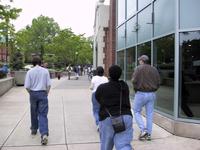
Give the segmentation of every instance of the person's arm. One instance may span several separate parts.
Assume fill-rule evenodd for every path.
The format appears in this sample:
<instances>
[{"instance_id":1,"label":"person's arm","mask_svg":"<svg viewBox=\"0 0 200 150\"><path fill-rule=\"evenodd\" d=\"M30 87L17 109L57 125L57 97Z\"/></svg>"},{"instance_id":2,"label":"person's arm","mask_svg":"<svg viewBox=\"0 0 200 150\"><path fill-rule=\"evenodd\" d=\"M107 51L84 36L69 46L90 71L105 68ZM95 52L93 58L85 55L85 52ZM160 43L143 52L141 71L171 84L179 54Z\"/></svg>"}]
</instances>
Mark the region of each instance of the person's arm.
<instances>
[{"instance_id":1,"label":"person's arm","mask_svg":"<svg viewBox=\"0 0 200 150\"><path fill-rule=\"evenodd\" d=\"M94 83L91 82L90 89L91 90L95 89L94 88Z\"/></svg>"},{"instance_id":2,"label":"person's arm","mask_svg":"<svg viewBox=\"0 0 200 150\"><path fill-rule=\"evenodd\" d=\"M95 79L93 76L91 82L90 86L90 90L93 90L94 89Z\"/></svg>"},{"instance_id":3,"label":"person's arm","mask_svg":"<svg viewBox=\"0 0 200 150\"><path fill-rule=\"evenodd\" d=\"M48 86L47 87L47 94L48 96L51 86L50 85Z\"/></svg>"},{"instance_id":4,"label":"person's arm","mask_svg":"<svg viewBox=\"0 0 200 150\"><path fill-rule=\"evenodd\" d=\"M25 87L28 93L30 93L30 79L29 72L27 72L25 79L24 87Z\"/></svg>"},{"instance_id":5,"label":"person's arm","mask_svg":"<svg viewBox=\"0 0 200 150\"><path fill-rule=\"evenodd\" d=\"M48 96L51 86L51 82L50 75L47 69L47 94Z\"/></svg>"},{"instance_id":6,"label":"person's arm","mask_svg":"<svg viewBox=\"0 0 200 150\"><path fill-rule=\"evenodd\" d=\"M95 93L95 96L96 100L100 103L98 104L102 104L101 99L102 95L102 91L101 84L97 89Z\"/></svg>"}]
</instances>

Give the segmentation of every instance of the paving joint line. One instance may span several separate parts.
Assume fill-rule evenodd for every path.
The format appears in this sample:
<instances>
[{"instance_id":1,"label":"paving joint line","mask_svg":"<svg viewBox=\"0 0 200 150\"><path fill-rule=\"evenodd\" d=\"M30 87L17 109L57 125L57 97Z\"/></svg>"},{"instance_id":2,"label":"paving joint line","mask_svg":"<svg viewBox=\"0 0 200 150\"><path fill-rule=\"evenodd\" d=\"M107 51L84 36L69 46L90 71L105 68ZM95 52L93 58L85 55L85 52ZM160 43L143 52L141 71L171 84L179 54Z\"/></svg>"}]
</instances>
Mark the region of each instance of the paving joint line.
<instances>
[{"instance_id":1,"label":"paving joint line","mask_svg":"<svg viewBox=\"0 0 200 150\"><path fill-rule=\"evenodd\" d=\"M65 138L65 142L67 150L68 150L67 136L66 124L65 115L66 117L65 113L65 109L64 105L63 96L62 97L62 103L63 107L62 105L63 110L63 114L64 128Z\"/></svg>"},{"instance_id":2,"label":"paving joint line","mask_svg":"<svg viewBox=\"0 0 200 150\"><path fill-rule=\"evenodd\" d=\"M19 120L15 126L11 131L7 138L6 139L3 143L0 150L2 149L10 137L18 126L24 118L28 110L28 107L27 109L23 115L22 116L20 120L19 118Z\"/></svg>"}]
</instances>

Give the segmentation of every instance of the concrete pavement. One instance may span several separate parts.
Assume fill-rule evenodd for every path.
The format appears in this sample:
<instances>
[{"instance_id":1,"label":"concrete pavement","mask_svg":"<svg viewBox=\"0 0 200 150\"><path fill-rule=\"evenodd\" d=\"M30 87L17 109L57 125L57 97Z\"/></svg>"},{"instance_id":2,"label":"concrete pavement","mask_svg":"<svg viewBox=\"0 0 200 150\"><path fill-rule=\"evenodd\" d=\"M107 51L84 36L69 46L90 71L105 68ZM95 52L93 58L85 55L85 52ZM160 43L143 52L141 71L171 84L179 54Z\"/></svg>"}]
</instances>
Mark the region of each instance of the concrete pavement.
<instances>
[{"instance_id":1,"label":"concrete pavement","mask_svg":"<svg viewBox=\"0 0 200 150\"><path fill-rule=\"evenodd\" d=\"M61 80L53 79L52 82L52 88L49 97L49 129L50 131L49 142L47 146L41 146L40 141L40 135L32 136L30 134L30 129L29 96L24 87L15 87L0 98L0 150L41 150L45 149L52 150L99 150L99 136L94 123L91 106L91 93L89 89L89 82L86 76L81 78L78 80L67 80L67 78L61 78ZM153 130L152 141L144 142L136 140L139 134L139 130L134 121L134 138L132 143L135 150L176 150L180 149L185 150L200 150L200 140L178 137L171 134L154 124Z\"/></svg>"}]
</instances>

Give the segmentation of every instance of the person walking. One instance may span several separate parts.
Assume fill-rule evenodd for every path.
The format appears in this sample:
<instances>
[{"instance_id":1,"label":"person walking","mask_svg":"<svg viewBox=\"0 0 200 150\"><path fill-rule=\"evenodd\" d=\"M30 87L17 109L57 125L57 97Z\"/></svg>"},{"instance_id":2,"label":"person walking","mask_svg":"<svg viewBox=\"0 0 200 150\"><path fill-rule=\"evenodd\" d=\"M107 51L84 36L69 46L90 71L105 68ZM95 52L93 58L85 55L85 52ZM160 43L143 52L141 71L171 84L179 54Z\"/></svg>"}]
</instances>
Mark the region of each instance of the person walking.
<instances>
[{"instance_id":1,"label":"person walking","mask_svg":"<svg viewBox=\"0 0 200 150\"><path fill-rule=\"evenodd\" d=\"M132 77L132 81L135 92L135 94L133 108L134 113L136 122L141 132L139 136L139 140L151 140L152 127L154 106L154 102L156 99L156 93L154 93L158 90L160 83L160 76L157 69L149 64L148 63L149 59L147 55L142 55L142 56L138 58L139 64L139 65L135 70ZM142 109L142 107L145 107L146 113L146 127L144 124L141 113Z\"/></svg>"},{"instance_id":2,"label":"person walking","mask_svg":"<svg viewBox=\"0 0 200 150\"><path fill-rule=\"evenodd\" d=\"M71 74L71 73L73 70L73 69L70 64L69 64L66 69L67 71L68 76L68 80L70 80Z\"/></svg>"},{"instance_id":3,"label":"person walking","mask_svg":"<svg viewBox=\"0 0 200 150\"><path fill-rule=\"evenodd\" d=\"M108 78L104 76L104 71L103 67L99 66L100 67L97 67L96 71L96 75L92 77L90 88L92 91L92 104L93 114L95 119L95 123L97 127L97 131L99 131L99 111L100 107L99 109L99 104L96 99L95 96L96 89L97 89L100 84L106 83L108 82Z\"/></svg>"},{"instance_id":4,"label":"person walking","mask_svg":"<svg viewBox=\"0 0 200 150\"><path fill-rule=\"evenodd\" d=\"M48 137L49 133L48 126L48 120L47 116L48 112L48 94L51 86L50 77L49 73L47 69L43 67L41 67L41 60L38 56L34 56L32 62L34 67L27 72L25 80L25 85L24 85L28 92L30 96L30 103L31 123L31 133L32 135L36 135L37 133L38 127L41 135L41 143L42 145L46 145L48 142Z\"/></svg>"},{"instance_id":5,"label":"person walking","mask_svg":"<svg viewBox=\"0 0 200 150\"><path fill-rule=\"evenodd\" d=\"M100 105L99 120L100 120L99 125L100 137L101 145L100 143L101 150L112 150L115 145L115 150L132 150L131 142L133 137L132 116L130 101L129 96L129 90L128 86L125 82L121 80L121 82L119 79L122 73L122 69L117 65L114 65L109 68L109 74L110 78L108 83L101 84L97 89L95 93L95 96ZM112 125L112 121L114 116L119 116L120 120L120 124L114 126L114 120Z\"/></svg>"}]
</instances>

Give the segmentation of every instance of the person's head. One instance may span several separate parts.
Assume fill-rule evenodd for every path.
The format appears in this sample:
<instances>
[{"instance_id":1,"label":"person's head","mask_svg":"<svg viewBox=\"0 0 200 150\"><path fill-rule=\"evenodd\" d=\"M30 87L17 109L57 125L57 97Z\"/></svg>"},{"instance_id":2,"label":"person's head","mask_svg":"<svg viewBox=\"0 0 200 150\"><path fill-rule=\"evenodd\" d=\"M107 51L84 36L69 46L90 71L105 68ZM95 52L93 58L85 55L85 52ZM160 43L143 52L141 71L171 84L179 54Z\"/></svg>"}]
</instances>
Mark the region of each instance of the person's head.
<instances>
[{"instance_id":1,"label":"person's head","mask_svg":"<svg viewBox=\"0 0 200 150\"><path fill-rule=\"evenodd\" d=\"M117 65L112 65L109 69L109 75L111 80L118 81L122 73L122 69Z\"/></svg>"},{"instance_id":2,"label":"person's head","mask_svg":"<svg viewBox=\"0 0 200 150\"><path fill-rule=\"evenodd\" d=\"M101 76L105 75L104 74L104 70L102 66L98 66L96 70L96 75Z\"/></svg>"},{"instance_id":3,"label":"person's head","mask_svg":"<svg viewBox=\"0 0 200 150\"><path fill-rule=\"evenodd\" d=\"M32 60L33 67L34 66L39 65L40 67L41 63L41 60L39 56L34 56Z\"/></svg>"},{"instance_id":4,"label":"person's head","mask_svg":"<svg viewBox=\"0 0 200 150\"><path fill-rule=\"evenodd\" d=\"M141 55L138 59L140 65L143 64L148 64L149 60L149 57L146 55Z\"/></svg>"}]
</instances>

